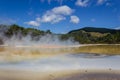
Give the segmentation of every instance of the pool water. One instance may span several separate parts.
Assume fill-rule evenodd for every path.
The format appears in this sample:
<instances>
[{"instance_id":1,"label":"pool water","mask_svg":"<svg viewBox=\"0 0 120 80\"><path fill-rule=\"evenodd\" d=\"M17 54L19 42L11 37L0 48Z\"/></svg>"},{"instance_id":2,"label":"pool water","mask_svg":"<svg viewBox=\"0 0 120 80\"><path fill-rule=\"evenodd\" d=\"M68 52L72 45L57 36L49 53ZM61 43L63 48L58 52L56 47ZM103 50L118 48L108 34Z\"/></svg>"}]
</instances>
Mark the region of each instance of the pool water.
<instances>
[{"instance_id":1,"label":"pool water","mask_svg":"<svg viewBox=\"0 0 120 80\"><path fill-rule=\"evenodd\" d=\"M44 71L52 71L67 70L71 70L84 69L88 70L86 69L90 70L88 69L103 69L107 70L109 69L116 70L120 70L120 56L118 55L113 56L101 55L90 54L86 54L82 53L84 54L68 54L56 56L53 57L43 58L31 60L25 60L18 62L4 63L4 62L0 64L0 68L16 69L19 70L17 69L24 70L29 70Z\"/></svg>"}]
</instances>

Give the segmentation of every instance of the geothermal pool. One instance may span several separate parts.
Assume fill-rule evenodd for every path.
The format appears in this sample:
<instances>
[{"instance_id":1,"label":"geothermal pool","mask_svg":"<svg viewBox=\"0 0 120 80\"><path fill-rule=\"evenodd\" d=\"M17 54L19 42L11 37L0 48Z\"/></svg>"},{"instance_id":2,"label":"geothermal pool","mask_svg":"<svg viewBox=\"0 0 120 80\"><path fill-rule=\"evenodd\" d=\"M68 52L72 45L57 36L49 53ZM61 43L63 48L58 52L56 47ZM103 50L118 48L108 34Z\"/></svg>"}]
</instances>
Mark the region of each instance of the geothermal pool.
<instances>
[{"instance_id":1,"label":"geothermal pool","mask_svg":"<svg viewBox=\"0 0 120 80\"><path fill-rule=\"evenodd\" d=\"M98 72L105 72L112 73L114 77L116 73L119 76L118 74L120 70L120 57L119 52L120 46L117 45L117 47L112 45L112 49L109 48L111 48L110 45L106 46L105 46L107 51L108 50L113 50L113 52L105 51L103 47L103 44L102 46L98 46L98 47L99 49L96 48L97 46L93 47L93 48L97 49L93 52L93 51L91 48L92 46L90 48L86 47L83 47L87 49L87 50L82 49L78 47L74 48L73 47L65 48L67 47L57 48L59 47L55 48L52 47L52 49L47 47L48 48L43 48L37 47L33 48L29 47L1 47L0 50L0 69L3 73L0 72L0 80L1 78L1 74L2 76L4 72L4 79L6 77L5 74L7 75L9 71L11 72L23 71L40 72L40 74L50 72L48 73L57 72L66 73L65 71L69 71L68 74L73 73L73 71L84 73L90 73L91 71L95 72L100 71ZM62 78L64 79L60 78L59 80L74 80L71 78L64 78L65 76ZM111 79L106 79L100 78L103 80L112 80L113 76ZM81 80L93 80L91 79L82 79L81 77ZM29 79L27 78L29 77L24 78L30 80L36 80L34 79ZM19 80L17 77L17 79L11 78L14 80ZM114 78L115 80L119 80L120 78L120 77L117 79ZM92 52L89 53L90 49ZM79 80L77 79L73 78L76 80ZM4 80L8 80L10 79L6 79ZM25 80L23 79L22 79L20 80ZM102 53L99 52L104 52ZM102 73L104 74L106 73ZM23 76L25 77L25 75ZM85 75L84 77L86 77ZM88 77L90 77L89 75ZM49 78L48 80L50 80ZM116 49L113 49L114 48ZM106 75L107 77L107 74Z\"/></svg>"},{"instance_id":2,"label":"geothermal pool","mask_svg":"<svg viewBox=\"0 0 120 80\"><path fill-rule=\"evenodd\" d=\"M28 70L44 71L52 71L67 70L74 70L83 69L87 70L92 69L101 69L110 70L108 69L116 70L120 70L120 56L118 55L112 56L102 55L90 54L86 54L83 53L79 54L68 54L51 57L43 58L38 59L26 60L15 62L1 62L0 67L1 68L15 69Z\"/></svg>"},{"instance_id":3,"label":"geothermal pool","mask_svg":"<svg viewBox=\"0 0 120 80\"><path fill-rule=\"evenodd\" d=\"M97 70L95 69L99 69L110 70L108 69L116 70L120 70L120 57L119 55L113 56L101 55L97 55L97 56L93 54L86 54L82 53L84 54L69 54L56 56L47 58L43 58L31 60L25 60L18 62L6 62L8 63L1 62L0 67L0 68L13 69L28 70L44 71L52 71L67 70L75 70L82 69L86 70L93 69Z\"/></svg>"}]
</instances>

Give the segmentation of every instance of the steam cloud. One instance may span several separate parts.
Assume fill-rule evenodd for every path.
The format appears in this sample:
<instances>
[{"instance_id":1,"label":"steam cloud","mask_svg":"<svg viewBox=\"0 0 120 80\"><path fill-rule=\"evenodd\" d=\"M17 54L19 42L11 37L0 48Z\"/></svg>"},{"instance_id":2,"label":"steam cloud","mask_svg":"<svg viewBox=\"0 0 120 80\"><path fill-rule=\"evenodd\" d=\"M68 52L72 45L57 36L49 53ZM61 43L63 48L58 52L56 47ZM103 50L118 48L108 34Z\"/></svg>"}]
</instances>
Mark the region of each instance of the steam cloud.
<instances>
[{"instance_id":1,"label":"steam cloud","mask_svg":"<svg viewBox=\"0 0 120 80\"><path fill-rule=\"evenodd\" d=\"M72 47L79 44L75 41L71 38L70 38L66 40L61 40L61 39L60 35L52 34L48 33L50 34L45 33L44 35L33 36L31 32L26 34L27 35L23 35L22 31L12 31L16 33L11 34L13 35L8 36L4 33L6 32L9 30L9 32L10 32L14 29L10 30L9 29L11 28L9 26L7 27L3 25L4 26L0 26L0 50L1 48L0 54L1 52L0 57L0 63L3 62L15 62L24 60L28 59L41 58L46 57L53 56L63 53L69 53L75 51L69 47Z\"/></svg>"},{"instance_id":2,"label":"steam cloud","mask_svg":"<svg viewBox=\"0 0 120 80\"><path fill-rule=\"evenodd\" d=\"M0 28L0 32L1 30L0 35L0 39L2 39L4 44L4 45L9 46L40 46L45 45L43 46L47 45L46 46L48 45L55 46L55 45L64 46L77 45L79 43L75 41L71 38L70 38L66 40L61 40L59 35L49 34L48 34L41 36L41 35L36 37L33 39L31 35L32 34L28 34L25 36L23 36L21 32L18 32L14 34L10 37L6 37L5 33L4 35L5 30L6 32L8 28L7 28L3 26L3 28Z\"/></svg>"},{"instance_id":3,"label":"steam cloud","mask_svg":"<svg viewBox=\"0 0 120 80\"><path fill-rule=\"evenodd\" d=\"M61 45L65 46L70 45L75 45L79 43L76 42L71 38L67 40L61 41L63 40L60 40L59 36L48 34L45 35L40 37L39 36L39 40L32 40L31 36L29 35L28 35L24 37L23 35L21 39L19 39L18 35L14 35L9 39L4 40L4 44L8 46L34 46L49 45L59 45L63 46ZM20 33L19 35L21 35Z\"/></svg>"}]
</instances>

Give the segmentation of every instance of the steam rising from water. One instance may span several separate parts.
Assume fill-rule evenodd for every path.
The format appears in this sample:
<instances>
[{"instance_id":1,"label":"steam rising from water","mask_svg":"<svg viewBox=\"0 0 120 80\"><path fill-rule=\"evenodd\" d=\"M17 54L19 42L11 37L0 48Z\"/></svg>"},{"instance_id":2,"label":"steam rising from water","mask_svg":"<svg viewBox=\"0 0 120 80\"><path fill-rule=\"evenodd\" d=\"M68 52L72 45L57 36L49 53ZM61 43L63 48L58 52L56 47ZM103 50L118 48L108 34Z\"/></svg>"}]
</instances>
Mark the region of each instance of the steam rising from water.
<instances>
[{"instance_id":1,"label":"steam rising from water","mask_svg":"<svg viewBox=\"0 0 120 80\"><path fill-rule=\"evenodd\" d=\"M79 43L75 41L71 38L70 38L67 40L62 40L60 39L60 35L52 34L48 34L40 36L42 35L35 36L37 37L31 35L31 33L29 33L25 36L24 34L24 37L20 30L19 32L13 34L13 36L7 37L6 36L4 33L5 32L10 28L8 27L2 26L2 28L0 28L0 32L1 30L0 35L0 39L2 39L4 44L4 45L9 46L34 46L32 45L36 46L49 45L55 45L53 46L57 45L64 46L62 45L66 46L71 45L75 45L79 44Z\"/></svg>"},{"instance_id":2,"label":"steam rising from water","mask_svg":"<svg viewBox=\"0 0 120 80\"><path fill-rule=\"evenodd\" d=\"M60 40L59 36L48 34L45 35L40 37L39 36L39 40L32 40L32 39L30 35L28 35L24 37L23 36L20 40L18 36L14 35L9 39L5 40L4 44L5 42L5 45L12 46L38 46L47 45L45 46L50 45L52 46L53 44L54 46L57 45L64 46L73 45L77 45L78 43L79 42L75 42L72 38L67 40L61 41L63 40Z\"/></svg>"},{"instance_id":3,"label":"steam rising from water","mask_svg":"<svg viewBox=\"0 0 120 80\"><path fill-rule=\"evenodd\" d=\"M57 54L70 53L72 51L71 48L67 49L60 49L62 48L66 48L71 46L76 45L79 43L75 41L71 38L67 40L62 40L60 39L60 35L52 34L47 34L35 36L31 36L33 35L30 33L26 34L28 35L23 35L21 31L15 33L11 36L6 36L4 33L10 28L8 27L3 26L3 28L0 28L0 39L4 40L3 41L3 47L0 46L0 62L15 62L28 59L32 59L36 58L47 57L52 55L53 56ZM52 48L50 49L47 48ZM57 49L54 49L55 48Z\"/></svg>"}]
</instances>

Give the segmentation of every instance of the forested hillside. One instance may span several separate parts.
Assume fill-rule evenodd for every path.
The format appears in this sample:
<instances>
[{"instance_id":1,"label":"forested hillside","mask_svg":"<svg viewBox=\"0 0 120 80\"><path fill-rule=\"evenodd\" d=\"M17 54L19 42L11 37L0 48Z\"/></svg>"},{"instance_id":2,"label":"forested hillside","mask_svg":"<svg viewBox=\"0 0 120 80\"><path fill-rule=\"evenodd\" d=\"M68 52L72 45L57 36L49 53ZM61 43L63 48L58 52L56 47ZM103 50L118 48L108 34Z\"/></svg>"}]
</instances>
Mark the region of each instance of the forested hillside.
<instances>
[{"instance_id":1,"label":"forested hillside","mask_svg":"<svg viewBox=\"0 0 120 80\"><path fill-rule=\"evenodd\" d=\"M62 35L62 39L67 39L69 37L73 37L74 39L75 40L79 42L80 43L87 43L91 44L100 43L104 43L115 44L120 43L120 30L111 29L103 28L98 28L90 27L86 27L81 29L75 30L73 30L69 32L66 34Z\"/></svg>"}]
</instances>

